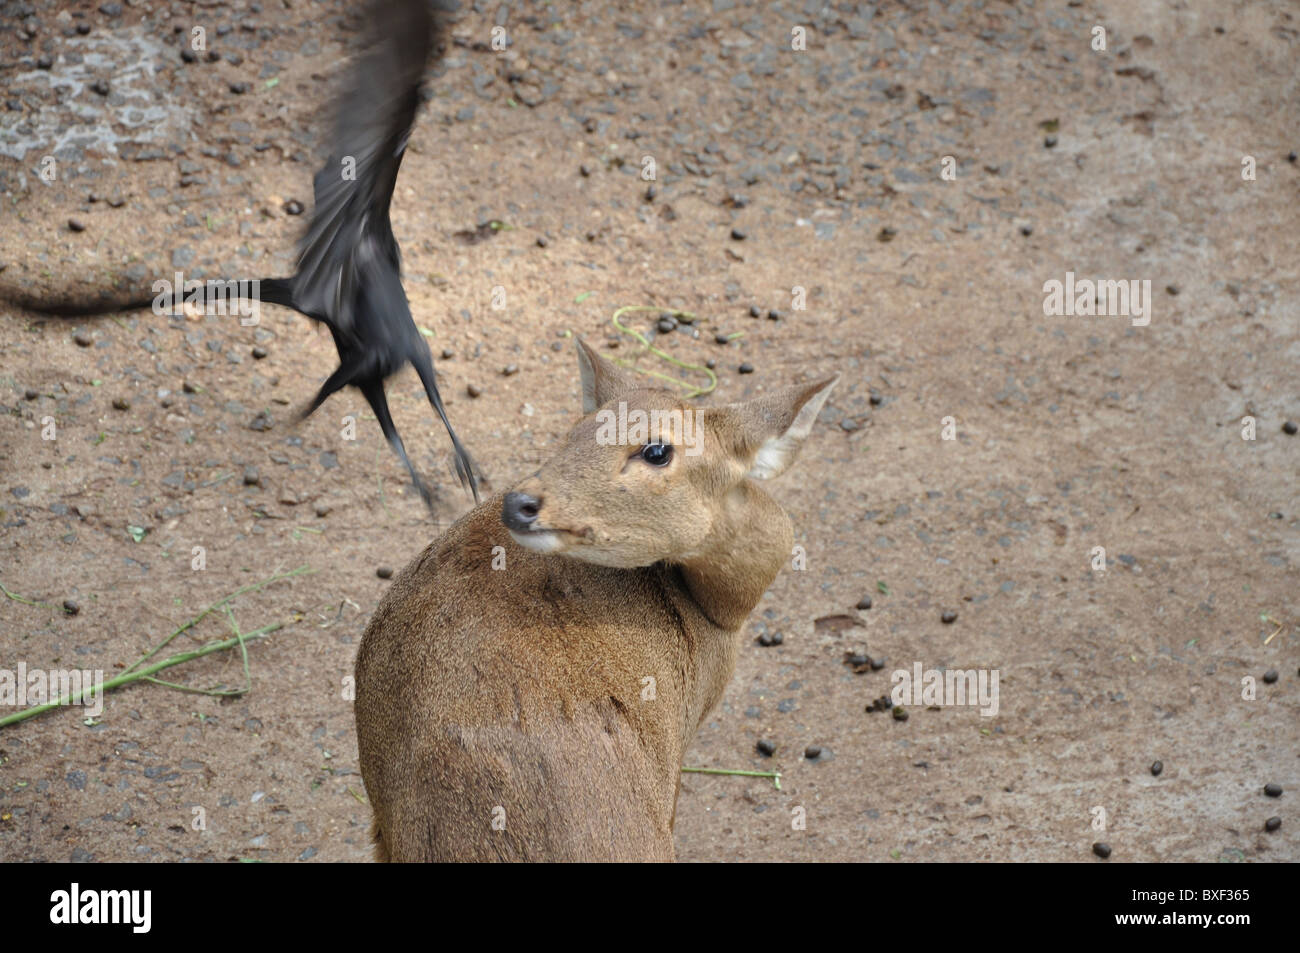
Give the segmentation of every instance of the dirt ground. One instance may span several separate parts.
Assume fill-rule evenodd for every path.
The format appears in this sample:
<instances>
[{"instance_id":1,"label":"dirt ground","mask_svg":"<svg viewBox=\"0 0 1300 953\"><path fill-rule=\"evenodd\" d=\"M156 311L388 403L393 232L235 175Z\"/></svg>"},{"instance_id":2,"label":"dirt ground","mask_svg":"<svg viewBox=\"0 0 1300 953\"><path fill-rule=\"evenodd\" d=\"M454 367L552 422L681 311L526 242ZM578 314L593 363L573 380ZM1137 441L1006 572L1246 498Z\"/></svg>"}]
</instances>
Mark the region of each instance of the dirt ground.
<instances>
[{"instance_id":1,"label":"dirt ground","mask_svg":"<svg viewBox=\"0 0 1300 953\"><path fill-rule=\"evenodd\" d=\"M1112 846L1111 862L1300 860L1300 769L1300 439L1282 428L1300 415L1297 207L1298 10L1281 0L800 3L608 2L464 5L403 167L392 211L416 321L428 330L452 421L497 490L533 471L581 407L571 335L617 342L610 315L624 304L687 309L700 319L657 340L684 361L717 360L717 403L837 371L843 378L796 467L772 488L791 517L808 564L783 573L750 619L734 680L688 756L690 766L782 772L780 790L764 778L685 774L675 828L680 860L1091 861L1094 841ZM252 692L226 699L139 683L109 695L98 720L65 708L0 730L0 858L8 860L368 860L368 820L345 686L364 625L387 585L376 570L401 567L473 503L450 476L448 444L409 371L388 385L396 419L418 466L439 484L438 523L430 519L357 393L342 393L301 426L293 417L336 364L331 340L301 317L269 307L255 329L229 317L60 320L0 307L0 584L36 606L0 594L0 667L119 669L228 592L303 565L313 571L237 597L232 610L241 627L284 626L249 649ZM149 286L155 278L287 275L306 205L335 86L357 26L339 1L1 3L0 292ZM908 720L863 710L915 665L999 672L1000 710L908 705ZM1044 282L1077 277L1151 282L1149 324L1121 315L1044 315ZM159 675L200 688L242 684L240 655L224 651ZM217 612L164 651L191 648L230 632ZM181 40L198 24L217 60L182 61ZM843 659L865 650L884 667L857 675ZM493 26L504 25L508 51L492 50ZM355 441L340 434L347 414L360 419ZM657 313L626 318L651 332Z\"/></svg>"}]
</instances>

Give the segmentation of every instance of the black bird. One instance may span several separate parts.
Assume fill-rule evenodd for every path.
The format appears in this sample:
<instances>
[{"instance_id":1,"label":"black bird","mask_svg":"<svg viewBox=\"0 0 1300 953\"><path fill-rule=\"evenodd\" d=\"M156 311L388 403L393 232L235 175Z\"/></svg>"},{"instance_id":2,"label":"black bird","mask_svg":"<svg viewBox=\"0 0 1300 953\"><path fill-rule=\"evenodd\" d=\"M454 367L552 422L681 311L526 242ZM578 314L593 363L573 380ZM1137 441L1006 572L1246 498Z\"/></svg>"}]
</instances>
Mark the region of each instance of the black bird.
<instances>
[{"instance_id":1,"label":"black bird","mask_svg":"<svg viewBox=\"0 0 1300 953\"><path fill-rule=\"evenodd\" d=\"M401 282L400 253L388 215L398 172L419 104L422 76L434 46L434 26L442 26L443 17L432 15L427 0L392 0L372 4L367 15L373 30L371 45L352 70L351 83L340 104L331 157L314 178L315 206L309 228L300 243L297 272L292 278L262 280L261 300L293 308L329 327L341 361L303 414L313 413L329 395L348 385L357 387L375 412L383 433L404 463L426 503L430 496L409 458L390 416L383 381L410 363L420 377L429 400L447 430L455 450L457 474L479 500L473 464L449 422L439 394L429 348L415 326Z\"/></svg>"},{"instance_id":2,"label":"black bird","mask_svg":"<svg viewBox=\"0 0 1300 953\"><path fill-rule=\"evenodd\" d=\"M348 86L339 104L330 157L313 179L315 206L308 229L299 244L296 274L289 278L265 278L239 285L254 288L257 301L289 307L327 326L334 340L341 361L302 414L305 419L333 393L348 385L358 388L374 411L384 435L407 468L426 505L431 505L430 494L411 462L389 412L383 381L411 363L453 444L457 475L479 501L475 467L453 430L440 397L429 347L415 326L401 281L400 254L388 214L397 176L421 98L422 76L445 25L445 14L430 10L429 0L382 0L370 4L366 16L372 30L369 44L352 69ZM9 298L34 310L66 315L106 313L154 305L154 297L112 304L54 305L11 294Z\"/></svg>"}]
</instances>

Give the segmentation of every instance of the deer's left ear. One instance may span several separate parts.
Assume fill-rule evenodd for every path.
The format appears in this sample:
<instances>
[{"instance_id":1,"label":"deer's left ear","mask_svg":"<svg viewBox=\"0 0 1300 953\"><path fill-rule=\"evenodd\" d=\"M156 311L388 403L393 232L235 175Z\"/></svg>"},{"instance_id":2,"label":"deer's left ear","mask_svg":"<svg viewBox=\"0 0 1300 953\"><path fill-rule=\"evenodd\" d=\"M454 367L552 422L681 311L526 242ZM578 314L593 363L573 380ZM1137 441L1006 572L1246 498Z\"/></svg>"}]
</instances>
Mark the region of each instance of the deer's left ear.
<instances>
[{"instance_id":1,"label":"deer's left ear","mask_svg":"<svg viewBox=\"0 0 1300 953\"><path fill-rule=\"evenodd\" d=\"M837 376L820 382L784 388L742 404L732 405L729 409L739 425L736 453L748 467L747 476L756 479L771 479L783 473L793 462L838 380Z\"/></svg>"}]
</instances>

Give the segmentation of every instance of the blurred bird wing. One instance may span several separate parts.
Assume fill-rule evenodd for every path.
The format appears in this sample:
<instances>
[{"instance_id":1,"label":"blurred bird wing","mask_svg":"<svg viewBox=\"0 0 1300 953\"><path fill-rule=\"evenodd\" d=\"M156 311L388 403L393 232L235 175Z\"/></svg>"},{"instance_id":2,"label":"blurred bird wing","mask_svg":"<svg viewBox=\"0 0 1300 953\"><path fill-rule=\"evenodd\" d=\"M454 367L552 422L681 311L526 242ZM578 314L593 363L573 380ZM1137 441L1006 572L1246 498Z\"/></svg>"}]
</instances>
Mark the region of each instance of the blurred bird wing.
<instances>
[{"instance_id":1,"label":"blurred bird wing","mask_svg":"<svg viewBox=\"0 0 1300 953\"><path fill-rule=\"evenodd\" d=\"M371 22L371 43L354 65L338 113L330 158L314 178L314 211L307 231L300 243L297 273L294 279L294 299L299 310L327 324L340 333L351 334L356 322L357 287L373 262L386 259L397 269L399 252L388 214L397 175L420 101L421 80L434 43L433 20L426 0L392 0L371 5L368 16Z\"/></svg>"}]
</instances>

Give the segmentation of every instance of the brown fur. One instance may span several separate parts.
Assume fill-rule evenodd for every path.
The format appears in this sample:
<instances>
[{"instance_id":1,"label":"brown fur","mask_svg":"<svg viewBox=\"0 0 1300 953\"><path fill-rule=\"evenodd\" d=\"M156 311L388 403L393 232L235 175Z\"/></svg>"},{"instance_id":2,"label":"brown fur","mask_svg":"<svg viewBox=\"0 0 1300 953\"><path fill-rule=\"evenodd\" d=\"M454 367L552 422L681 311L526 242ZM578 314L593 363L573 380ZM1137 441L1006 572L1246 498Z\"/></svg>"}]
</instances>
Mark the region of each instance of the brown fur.
<instances>
[{"instance_id":1,"label":"brown fur","mask_svg":"<svg viewBox=\"0 0 1300 953\"><path fill-rule=\"evenodd\" d=\"M519 486L541 500L540 523L565 529L554 551L538 552L519 544L501 521L501 495L478 505L397 576L366 630L356 664L356 713L362 775L373 807L376 859L400 861L493 860L669 860L682 756L704 717L717 704L734 669L742 624L791 553L792 529L782 509L746 475L760 447L796 424L798 445L833 381L778 392L749 404L704 411L705 450L698 458L679 453L668 467L656 468L630 455L637 447L597 445L589 416L579 423L556 458ZM683 407L670 392L643 389L641 381L582 351L588 408L622 400L634 407Z\"/></svg>"}]
</instances>

